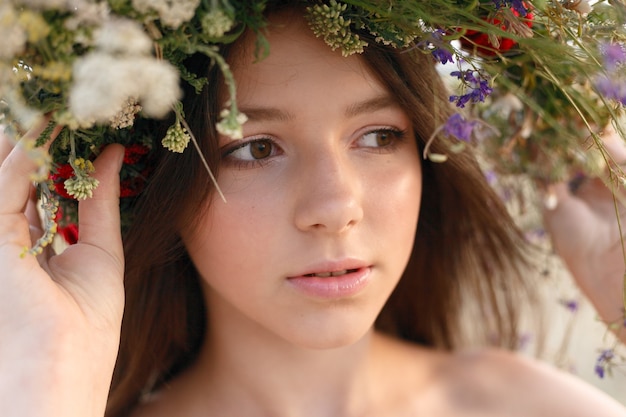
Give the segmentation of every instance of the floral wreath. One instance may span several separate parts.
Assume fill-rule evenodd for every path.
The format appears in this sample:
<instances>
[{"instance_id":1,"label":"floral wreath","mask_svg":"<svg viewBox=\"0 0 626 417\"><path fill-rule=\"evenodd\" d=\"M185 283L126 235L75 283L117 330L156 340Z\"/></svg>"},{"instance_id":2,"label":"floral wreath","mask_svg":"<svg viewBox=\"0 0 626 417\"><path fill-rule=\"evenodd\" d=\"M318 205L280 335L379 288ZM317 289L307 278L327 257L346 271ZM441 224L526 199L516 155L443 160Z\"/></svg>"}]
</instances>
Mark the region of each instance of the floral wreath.
<instances>
[{"instance_id":1,"label":"floral wreath","mask_svg":"<svg viewBox=\"0 0 626 417\"><path fill-rule=\"evenodd\" d=\"M0 52L0 121L16 138L47 114L52 114L50 124L37 140L26 146L41 167L37 180L44 213L45 234L28 252L35 254L51 242L58 229L71 243L77 239L77 201L90 197L97 184L91 161L107 143L122 143L126 149L121 176L122 223L126 226L133 199L141 193L152 168L149 160L156 146L163 146L173 152L184 152L195 140L186 123L181 99L180 80L200 91L208 79L186 69L185 59L194 54L204 54L223 72L230 98L215 128L221 133L239 139L246 116L237 110L235 81L216 45L232 43L248 28L257 34L258 50L267 52L268 43L264 37L266 0L7 0L0 3L0 34L4 44ZM626 6L622 0L449 0L388 2L356 0L305 1L307 22L316 35L346 56L362 52L369 44L356 33L365 29L380 43L398 48L418 48L446 68L457 85L449 100L459 109L435 132L458 140L448 153L452 154L470 143L479 147L498 173L524 174L542 182L561 180L578 173L593 175L608 164L598 133L610 120L619 121L626 103ZM142 130L137 119L157 119L173 114L173 123L163 138L153 138L152 132ZM57 125L63 127L48 155L39 148ZM430 152L427 147L424 157L443 162L449 155Z\"/></svg>"}]
</instances>

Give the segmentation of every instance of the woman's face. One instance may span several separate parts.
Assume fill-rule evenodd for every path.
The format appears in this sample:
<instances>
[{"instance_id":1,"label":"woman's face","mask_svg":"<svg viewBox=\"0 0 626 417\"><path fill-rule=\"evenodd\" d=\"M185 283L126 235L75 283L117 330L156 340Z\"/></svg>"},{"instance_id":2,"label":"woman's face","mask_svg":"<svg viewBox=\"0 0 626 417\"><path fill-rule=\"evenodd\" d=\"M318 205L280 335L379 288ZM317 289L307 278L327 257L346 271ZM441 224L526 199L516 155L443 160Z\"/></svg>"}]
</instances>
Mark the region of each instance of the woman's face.
<instances>
[{"instance_id":1,"label":"woman's face","mask_svg":"<svg viewBox=\"0 0 626 417\"><path fill-rule=\"evenodd\" d=\"M401 276L409 257L415 234L421 195L421 174L419 158L409 117L358 56L343 57L314 36L304 21L279 19L280 27L270 34L270 56L257 62L252 54L233 57L232 67L237 81L239 107L250 119L245 123L243 140L220 137L222 158L218 183L226 198L224 203L216 194L197 227L183 231L183 238L192 259L204 280L211 330L223 325L232 331L239 326L261 335L308 348L332 348L355 342L366 334ZM251 42L244 51L254 51Z\"/></svg>"}]
</instances>

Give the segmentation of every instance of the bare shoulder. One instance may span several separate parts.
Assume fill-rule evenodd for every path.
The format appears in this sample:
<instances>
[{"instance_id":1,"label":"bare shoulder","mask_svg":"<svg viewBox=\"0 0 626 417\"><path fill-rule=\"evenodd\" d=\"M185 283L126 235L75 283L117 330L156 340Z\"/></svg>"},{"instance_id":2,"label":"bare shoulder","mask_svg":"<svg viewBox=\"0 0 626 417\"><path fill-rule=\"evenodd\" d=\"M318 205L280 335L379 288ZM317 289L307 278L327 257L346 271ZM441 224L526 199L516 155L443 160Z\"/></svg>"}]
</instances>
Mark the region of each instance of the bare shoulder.
<instances>
[{"instance_id":1,"label":"bare shoulder","mask_svg":"<svg viewBox=\"0 0 626 417\"><path fill-rule=\"evenodd\" d=\"M507 351L495 349L481 349L483 350L464 351L453 354L446 369L446 390L452 404L463 409L477 408L484 411L484 415L529 416L547 415L557 417L586 417L592 415L601 415L605 417L626 417L626 408L607 395L576 377L537 360Z\"/></svg>"}]
</instances>

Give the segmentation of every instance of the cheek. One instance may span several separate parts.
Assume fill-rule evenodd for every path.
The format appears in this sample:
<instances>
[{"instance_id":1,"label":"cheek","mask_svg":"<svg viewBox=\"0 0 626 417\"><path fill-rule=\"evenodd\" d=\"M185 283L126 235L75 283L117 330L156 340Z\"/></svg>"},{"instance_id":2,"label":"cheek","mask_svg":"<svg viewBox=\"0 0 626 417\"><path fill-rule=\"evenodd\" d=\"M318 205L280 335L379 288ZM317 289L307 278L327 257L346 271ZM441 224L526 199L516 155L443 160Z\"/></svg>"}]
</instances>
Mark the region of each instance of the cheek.
<instances>
[{"instance_id":1,"label":"cheek","mask_svg":"<svg viewBox=\"0 0 626 417\"><path fill-rule=\"evenodd\" d=\"M414 242L418 220L422 194L422 177L419 159L416 158L412 163L401 164L392 170L388 171L384 177L378 178L374 187L370 188L370 196L369 223L375 226L375 234L379 236L378 243L380 250L393 260L389 265L398 265L402 271L407 264Z\"/></svg>"},{"instance_id":2,"label":"cheek","mask_svg":"<svg viewBox=\"0 0 626 417\"><path fill-rule=\"evenodd\" d=\"M414 229L417 223L419 208L421 203L422 183L421 167L417 158L410 160L403 164L394 164L392 168L372 180L369 193L373 201L371 203L376 216L384 216L389 224L406 230Z\"/></svg>"},{"instance_id":3,"label":"cheek","mask_svg":"<svg viewBox=\"0 0 626 417\"><path fill-rule=\"evenodd\" d=\"M226 204L218 197L214 198L209 209L194 229L185 231L182 235L183 241L191 258L199 272L210 285L212 280L216 283L225 277L233 283L254 273L257 267L271 261L272 251L263 251L267 247L272 247L276 236L276 219L280 216L275 205L272 211L267 207L269 203L263 200L268 198L268 193L256 193L253 187L239 193L226 193Z\"/></svg>"}]
</instances>

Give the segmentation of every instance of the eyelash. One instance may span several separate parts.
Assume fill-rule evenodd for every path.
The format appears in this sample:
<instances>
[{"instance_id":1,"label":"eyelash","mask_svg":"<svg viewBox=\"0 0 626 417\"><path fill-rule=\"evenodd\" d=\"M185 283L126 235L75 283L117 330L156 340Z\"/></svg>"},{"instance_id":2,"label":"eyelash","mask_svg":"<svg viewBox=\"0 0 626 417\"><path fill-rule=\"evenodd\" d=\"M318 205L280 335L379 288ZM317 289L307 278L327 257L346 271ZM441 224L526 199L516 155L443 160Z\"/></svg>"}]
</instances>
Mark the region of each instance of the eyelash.
<instances>
[{"instance_id":1,"label":"eyelash","mask_svg":"<svg viewBox=\"0 0 626 417\"><path fill-rule=\"evenodd\" d=\"M237 169L245 169L265 166L271 162L271 158L280 154L282 151L278 146L275 141L268 137L259 137L227 147L221 153L221 158L223 162L233 166ZM367 131L360 136L355 142L362 140L368 135L375 134L387 134L392 136L392 142L386 145L365 147L368 151L382 154L392 152L402 143L406 140L408 131L390 127L384 127L382 128L377 128ZM248 160L236 158L232 156L236 151L246 147L258 143L266 143L272 147L271 152L272 154L264 158Z\"/></svg>"}]
</instances>

